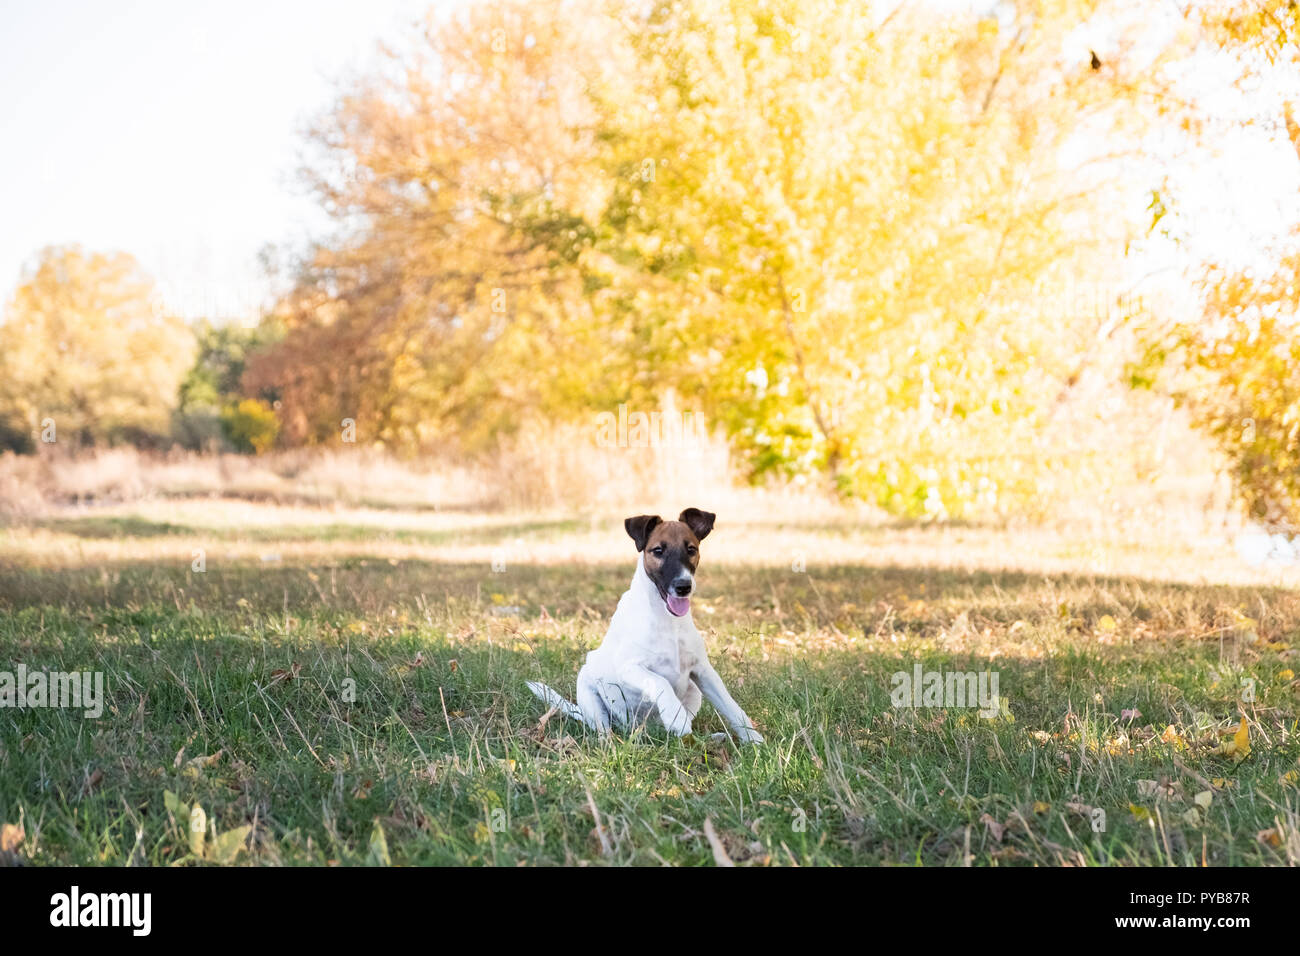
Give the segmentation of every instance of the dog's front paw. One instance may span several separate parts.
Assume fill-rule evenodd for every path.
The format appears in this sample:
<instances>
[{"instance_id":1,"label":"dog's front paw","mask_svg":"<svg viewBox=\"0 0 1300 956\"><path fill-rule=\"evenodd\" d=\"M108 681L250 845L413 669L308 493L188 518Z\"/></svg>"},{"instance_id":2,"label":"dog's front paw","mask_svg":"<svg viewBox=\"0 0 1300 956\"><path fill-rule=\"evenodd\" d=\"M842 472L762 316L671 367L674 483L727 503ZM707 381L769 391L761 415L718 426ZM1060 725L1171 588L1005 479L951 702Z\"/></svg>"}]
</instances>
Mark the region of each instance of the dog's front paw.
<instances>
[{"instance_id":1,"label":"dog's front paw","mask_svg":"<svg viewBox=\"0 0 1300 956\"><path fill-rule=\"evenodd\" d=\"M687 736L692 734L692 722L689 716L684 716L673 719L671 722L666 723L666 728L671 734L681 737Z\"/></svg>"},{"instance_id":2,"label":"dog's front paw","mask_svg":"<svg viewBox=\"0 0 1300 956\"><path fill-rule=\"evenodd\" d=\"M753 744L760 744L765 742L765 738L753 727L742 727L735 730L736 735L741 742Z\"/></svg>"}]
</instances>

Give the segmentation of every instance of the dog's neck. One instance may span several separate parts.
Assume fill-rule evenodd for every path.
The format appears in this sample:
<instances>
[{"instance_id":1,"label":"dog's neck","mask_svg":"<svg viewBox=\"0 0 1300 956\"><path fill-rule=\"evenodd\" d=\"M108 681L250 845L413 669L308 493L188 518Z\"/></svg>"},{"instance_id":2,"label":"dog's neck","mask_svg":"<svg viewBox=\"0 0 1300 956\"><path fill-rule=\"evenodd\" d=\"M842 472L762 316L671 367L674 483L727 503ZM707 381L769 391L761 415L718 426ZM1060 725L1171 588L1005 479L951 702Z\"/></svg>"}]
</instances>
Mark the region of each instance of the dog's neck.
<instances>
[{"instance_id":1,"label":"dog's neck","mask_svg":"<svg viewBox=\"0 0 1300 956\"><path fill-rule=\"evenodd\" d=\"M644 566L643 554L638 554L637 565L629 590L647 603L650 613L671 622L690 622L692 618L691 610L681 617L675 616L669 612L664 599L655 584L650 578Z\"/></svg>"}]
</instances>

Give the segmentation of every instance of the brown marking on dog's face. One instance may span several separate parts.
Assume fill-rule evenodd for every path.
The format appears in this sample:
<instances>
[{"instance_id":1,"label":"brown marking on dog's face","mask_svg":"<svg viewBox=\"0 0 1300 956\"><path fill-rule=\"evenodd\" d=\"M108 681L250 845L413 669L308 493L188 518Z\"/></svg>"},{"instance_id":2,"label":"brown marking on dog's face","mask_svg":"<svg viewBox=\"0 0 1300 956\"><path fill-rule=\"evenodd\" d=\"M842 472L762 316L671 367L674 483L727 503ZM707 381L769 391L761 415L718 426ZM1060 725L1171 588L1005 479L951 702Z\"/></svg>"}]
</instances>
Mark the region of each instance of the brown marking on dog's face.
<instances>
[{"instance_id":1,"label":"brown marking on dog's face","mask_svg":"<svg viewBox=\"0 0 1300 956\"><path fill-rule=\"evenodd\" d=\"M694 590L694 577L699 561L701 540L709 534L713 527L716 515L689 507L674 521L664 521L657 516L643 515L626 519L625 527L643 555L643 565L673 615L681 616L689 611L689 599Z\"/></svg>"}]
</instances>

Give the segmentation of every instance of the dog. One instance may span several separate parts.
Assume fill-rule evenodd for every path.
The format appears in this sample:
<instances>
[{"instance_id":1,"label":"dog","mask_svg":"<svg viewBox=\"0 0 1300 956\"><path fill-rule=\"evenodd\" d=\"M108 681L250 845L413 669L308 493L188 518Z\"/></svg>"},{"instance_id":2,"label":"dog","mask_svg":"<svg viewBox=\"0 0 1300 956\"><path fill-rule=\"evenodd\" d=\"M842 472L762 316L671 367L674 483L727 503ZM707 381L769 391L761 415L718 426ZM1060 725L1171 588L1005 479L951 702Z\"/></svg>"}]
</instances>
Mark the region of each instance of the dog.
<instances>
[{"instance_id":1,"label":"dog","mask_svg":"<svg viewBox=\"0 0 1300 956\"><path fill-rule=\"evenodd\" d=\"M730 694L709 661L704 643L690 615L701 541L713 530L716 515L696 508L686 508L676 521L665 521L655 514L627 518L624 524L638 551L637 566L629 588L621 597L601 646L590 652L577 677L576 706L545 684L529 681L527 687L548 706L606 736L613 725L623 729L640 727L655 715L674 736L688 735L703 698L709 700L742 742L759 744L765 740Z\"/></svg>"}]
</instances>

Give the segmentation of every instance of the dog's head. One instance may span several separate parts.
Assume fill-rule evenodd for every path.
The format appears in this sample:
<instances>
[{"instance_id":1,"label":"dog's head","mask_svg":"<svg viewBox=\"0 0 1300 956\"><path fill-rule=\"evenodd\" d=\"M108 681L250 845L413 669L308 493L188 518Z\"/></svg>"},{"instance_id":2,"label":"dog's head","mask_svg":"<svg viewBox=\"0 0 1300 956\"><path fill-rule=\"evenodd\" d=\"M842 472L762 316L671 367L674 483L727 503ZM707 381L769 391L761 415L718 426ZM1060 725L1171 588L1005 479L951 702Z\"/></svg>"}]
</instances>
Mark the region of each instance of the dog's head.
<instances>
[{"instance_id":1,"label":"dog's head","mask_svg":"<svg viewBox=\"0 0 1300 956\"><path fill-rule=\"evenodd\" d=\"M690 598L694 590L694 575L699 562L699 544L713 528L716 515L694 508L688 508L681 513L676 521L665 521L656 515L641 515L625 519L625 528L642 555L646 573L657 588L670 613L676 616L683 616L690 612Z\"/></svg>"}]
</instances>

